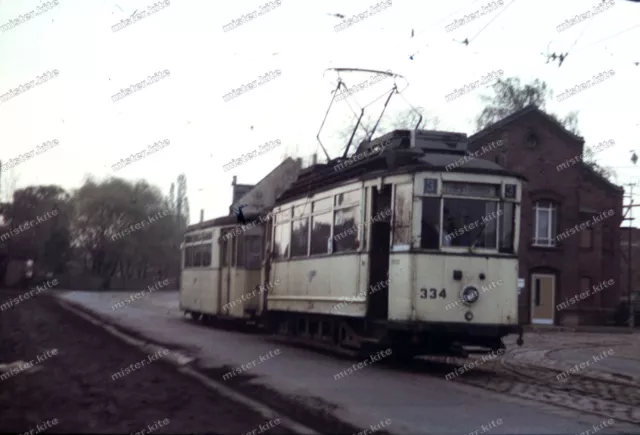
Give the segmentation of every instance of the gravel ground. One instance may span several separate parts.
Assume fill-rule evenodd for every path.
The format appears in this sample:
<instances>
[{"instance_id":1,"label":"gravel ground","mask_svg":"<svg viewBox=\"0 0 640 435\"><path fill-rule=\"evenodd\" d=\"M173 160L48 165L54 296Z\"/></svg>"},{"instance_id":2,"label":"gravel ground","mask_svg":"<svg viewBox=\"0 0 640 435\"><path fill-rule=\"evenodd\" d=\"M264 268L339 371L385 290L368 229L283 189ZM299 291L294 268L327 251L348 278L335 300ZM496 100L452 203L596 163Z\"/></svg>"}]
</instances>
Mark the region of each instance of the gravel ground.
<instances>
[{"instance_id":1,"label":"gravel ground","mask_svg":"<svg viewBox=\"0 0 640 435\"><path fill-rule=\"evenodd\" d=\"M261 433L260 424L271 435L292 433L274 421L267 430L268 423L260 414L225 398L177 372L174 367L160 360L149 362L148 356L136 349L123 343L99 328L64 310L50 297L42 295L0 313L0 364L9 364L20 360L36 362L34 368L16 373L6 372L4 379L0 381L0 432L8 433L44 429L51 433L135 433L146 429L147 433L218 433L239 434L254 431ZM145 359L145 365L113 381L111 375ZM13 293L0 291L0 300L8 299Z\"/></svg>"}]
</instances>

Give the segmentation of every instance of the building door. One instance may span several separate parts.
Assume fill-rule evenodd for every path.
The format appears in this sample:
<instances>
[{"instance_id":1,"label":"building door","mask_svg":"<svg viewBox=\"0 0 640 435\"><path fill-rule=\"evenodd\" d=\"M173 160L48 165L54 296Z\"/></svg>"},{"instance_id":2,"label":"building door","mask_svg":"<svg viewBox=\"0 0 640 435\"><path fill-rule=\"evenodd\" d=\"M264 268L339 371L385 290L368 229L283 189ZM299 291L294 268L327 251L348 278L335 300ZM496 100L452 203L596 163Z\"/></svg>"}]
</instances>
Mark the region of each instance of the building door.
<instances>
[{"instance_id":1,"label":"building door","mask_svg":"<svg viewBox=\"0 0 640 435\"><path fill-rule=\"evenodd\" d=\"M531 274L531 324L543 324L554 325L555 303L555 276L544 274Z\"/></svg>"}]
</instances>

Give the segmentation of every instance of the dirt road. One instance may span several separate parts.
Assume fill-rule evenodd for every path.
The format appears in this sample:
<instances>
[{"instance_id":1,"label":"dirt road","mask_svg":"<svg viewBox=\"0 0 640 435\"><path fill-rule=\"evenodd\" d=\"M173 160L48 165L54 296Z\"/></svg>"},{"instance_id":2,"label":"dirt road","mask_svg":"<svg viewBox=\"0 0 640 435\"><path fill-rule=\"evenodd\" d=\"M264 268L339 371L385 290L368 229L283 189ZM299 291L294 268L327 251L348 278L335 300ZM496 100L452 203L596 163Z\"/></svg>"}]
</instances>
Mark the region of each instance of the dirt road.
<instances>
[{"instance_id":1,"label":"dirt road","mask_svg":"<svg viewBox=\"0 0 640 435\"><path fill-rule=\"evenodd\" d=\"M228 400L191 379L180 374L171 366L162 361L162 355L149 356L123 343L99 328L61 308L52 298L43 295L23 302L0 313L0 365L18 361L33 362L33 367L25 369L25 364L15 363L13 371L5 371L0 382L0 432L27 432L31 430L54 433L137 433L144 429L147 433L216 433L241 434L253 431L275 435L291 433L277 422L265 420L260 414ZM0 299L7 299L16 293L0 292Z\"/></svg>"}]
</instances>

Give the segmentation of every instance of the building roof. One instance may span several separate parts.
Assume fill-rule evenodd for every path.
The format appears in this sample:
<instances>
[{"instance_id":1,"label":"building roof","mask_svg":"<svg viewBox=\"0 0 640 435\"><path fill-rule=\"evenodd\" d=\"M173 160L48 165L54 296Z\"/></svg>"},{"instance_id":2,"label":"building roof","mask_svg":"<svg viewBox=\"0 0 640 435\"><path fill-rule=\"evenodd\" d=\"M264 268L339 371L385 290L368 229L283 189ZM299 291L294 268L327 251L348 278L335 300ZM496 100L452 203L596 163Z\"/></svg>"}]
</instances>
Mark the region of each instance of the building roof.
<instances>
[{"instance_id":1,"label":"building roof","mask_svg":"<svg viewBox=\"0 0 640 435\"><path fill-rule=\"evenodd\" d=\"M532 104L527 106L524 108L511 114L497 122L492 124L469 137L469 142L474 142L503 127L529 114L534 113L542 117L548 121L566 136L575 141L584 144L584 138L573 133L568 130L559 122L556 119L537 107L538 106Z\"/></svg>"},{"instance_id":2,"label":"building roof","mask_svg":"<svg viewBox=\"0 0 640 435\"><path fill-rule=\"evenodd\" d=\"M261 187L266 184L268 179L282 167L286 164L291 164L296 162L290 157L287 157L256 184L252 186L252 189L246 192L239 198L231 204L230 209L230 215L235 216L232 210L236 206L241 203L243 198L251 194L255 189L260 190Z\"/></svg>"},{"instance_id":3,"label":"building roof","mask_svg":"<svg viewBox=\"0 0 640 435\"><path fill-rule=\"evenodd\" d=\"M581 171L592 179L597 183L603 186L605 189L614 191L620 194L624 194L624 188L613 183L603 176L595 171L581 160L579 163Z\"/></svg>"},{"instance_id":4,"label":"building roof","mask_svg":"<svg viewBox=\"0 0 640 435\"><path fill-rule=\"evenodd\" d=\"M573 133L568 130L559 122L553 117L541 110L535 105L530 105L512 114L476 133L469 138L469 142L474 142L507 125L516 121L529 114L535 114L543 118L556 128L560 133L572 140L579 143L580 145L584 145L584 138ZM587 165L580 161L580 167L584 174L588 176L606 189L619 193L624 191L623 187L618 186L596 172Z\"/></svg>"}]
</instances>

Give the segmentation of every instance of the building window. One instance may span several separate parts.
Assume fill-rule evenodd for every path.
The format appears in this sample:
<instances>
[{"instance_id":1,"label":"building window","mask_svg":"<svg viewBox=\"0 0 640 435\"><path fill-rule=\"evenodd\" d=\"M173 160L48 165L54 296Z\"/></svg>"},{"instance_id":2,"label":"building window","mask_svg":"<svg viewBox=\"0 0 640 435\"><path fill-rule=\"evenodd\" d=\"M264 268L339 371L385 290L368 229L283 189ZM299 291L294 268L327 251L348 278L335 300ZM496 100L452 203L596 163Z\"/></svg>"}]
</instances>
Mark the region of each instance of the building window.
<instances>
[{"instance_id":1,"label":"building window","mask_svg":"<svg viewBox=\"0 0 640 435\"><path fill-rule=\"evenodd\" d=\"M556 229L557 209L555 204L549 201L537 201L534 206L534 220L535 228L533 244L536 246L545 246L550 247L556 245Z\"/></svg>"},{"instance_id":2,"label":"building window","mask_svg":"<svg viewBox=\"0 0 640 435\"><path fill-rule=\"evenodd\" d=\"M593 228L589 227L586 228L580 232L580 248L588 249L592 248L593 244Z\"/></svg>"},{"instance_id":3,"label":"building window","mask_svg":"<svg viewBox=\"0 0 640 435\"><path fill-rule=\"evenodd\" d=\"M412 184L404 184L395 186L394 216L393 225L393 245L405 245L409 246L411 243L411 216L412 194L413 187Z\"/></svg>"}]
</instances>

